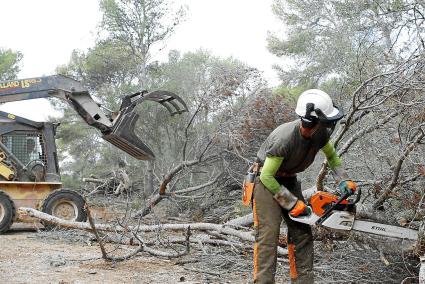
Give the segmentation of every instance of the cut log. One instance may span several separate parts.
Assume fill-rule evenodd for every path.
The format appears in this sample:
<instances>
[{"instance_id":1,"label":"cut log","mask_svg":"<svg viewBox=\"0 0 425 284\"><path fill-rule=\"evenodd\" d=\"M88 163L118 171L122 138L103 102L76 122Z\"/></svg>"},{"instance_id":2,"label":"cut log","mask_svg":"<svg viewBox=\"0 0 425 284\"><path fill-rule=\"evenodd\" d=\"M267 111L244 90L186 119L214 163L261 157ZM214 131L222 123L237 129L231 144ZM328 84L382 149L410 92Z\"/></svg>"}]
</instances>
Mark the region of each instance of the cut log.
<instances>
[{"instance_id":1,"label":"cut log","mask_svg":"<svg viewBox=\"0 0 425 284\"><path fill-rule=\"evenodd\" d=\"M234 219L232 219L225 223L227 225L231 225L237 227L249 227L253 225L253 214L251 213L248 214Z\"/></svg>"}]
</instances>

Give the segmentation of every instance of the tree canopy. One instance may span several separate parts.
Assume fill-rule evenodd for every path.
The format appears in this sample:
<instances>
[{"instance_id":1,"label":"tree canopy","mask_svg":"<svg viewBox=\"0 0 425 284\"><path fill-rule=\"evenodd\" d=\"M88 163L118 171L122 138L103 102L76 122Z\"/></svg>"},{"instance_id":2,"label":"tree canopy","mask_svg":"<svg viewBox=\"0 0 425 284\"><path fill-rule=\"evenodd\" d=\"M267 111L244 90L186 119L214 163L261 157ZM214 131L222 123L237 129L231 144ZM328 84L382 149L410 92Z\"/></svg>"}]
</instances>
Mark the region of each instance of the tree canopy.
<instances>
[{"instance_id":1,"label":"tree canopy","mask_svg":"<svg viewBox=\"0 0 425 284\"><path fill-rule=\"evenodd\" d=\"M268 48L273 54L285 58L287 63L277 68L280 72L283 82L290 84L303 84L309 86L315 86L329 80L335 79L351 85L357 85L375 74L389 69L399 62L405 60L423 48L425 4L419 1L408 1L396 0L388 1L378 0L363 1L345 0L341 1L309 0L274 0L273 11L285 27L285 35L270 34L268 41Z\"/></svg>"},{"instance_id":2,"label":"tree canopy","mask_svg":"<svg viewBox=\"0 0 425 284\"><path fill-rule=\"evenodd\" d=\"M20 68L19 64L22 59L23 56L21 52L17 52L10 49L8 49L0 48L0 81L7 80L11 80L16 78L20 70Z\"/></svg>"}]
</instances>

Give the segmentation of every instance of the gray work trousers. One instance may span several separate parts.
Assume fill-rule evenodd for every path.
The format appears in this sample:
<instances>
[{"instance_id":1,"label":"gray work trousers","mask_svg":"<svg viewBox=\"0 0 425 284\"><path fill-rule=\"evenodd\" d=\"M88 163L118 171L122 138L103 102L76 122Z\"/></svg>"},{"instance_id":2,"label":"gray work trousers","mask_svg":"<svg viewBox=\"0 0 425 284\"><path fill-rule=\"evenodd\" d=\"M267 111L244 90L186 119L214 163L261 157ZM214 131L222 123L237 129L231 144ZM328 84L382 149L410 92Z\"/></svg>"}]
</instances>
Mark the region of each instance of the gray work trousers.
<instances>
[{"instance_id":1,"label":"gray work trousers","mask_svg":"<svg viewBox=\"0 0 425 284\"><path fill-rule=\"evenodd\" d=\"M288 254L290 266L290 271L291 283L301 283L306 284L313 283L313 240L310 226L291 220L288 215L288 211L282 208L273 198L273 194L267 190L258 177L257 178L254 193L253 205L254 225L256 230L256 234L254 248L254 283L275 283L275 277L277 257L277 248L281 222L283 217L287 225L288 231ZM277 178L280 183L290 190L296 197L304 201L301 190L301 186L296 177Z\"/></svg>"}]
</instances>

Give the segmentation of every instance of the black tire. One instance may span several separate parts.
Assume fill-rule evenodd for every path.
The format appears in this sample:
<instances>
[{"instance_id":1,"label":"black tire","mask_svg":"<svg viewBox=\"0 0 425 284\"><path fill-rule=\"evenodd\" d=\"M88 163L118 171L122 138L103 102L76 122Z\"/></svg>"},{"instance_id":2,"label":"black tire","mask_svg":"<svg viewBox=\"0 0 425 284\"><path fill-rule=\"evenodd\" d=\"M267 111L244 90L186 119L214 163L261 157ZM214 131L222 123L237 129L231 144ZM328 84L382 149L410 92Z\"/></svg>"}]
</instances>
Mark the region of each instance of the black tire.
<instances>
[{"instance_id":1,"label":"black tire","mask_svg":"<svg viewBox=\"0 0 425 284\"><path fill-rule=\"evenodd\" d=\"M85 202L81 195L74 191L65 189L62 189L51 192L43 202L42 209L43 212L56 217L70 221L83 222L87 221L87 214L84 208ZM44 227L47 229L52 229L57 226L50 224L46 222L43 222Z\"/></svg>"},{"instance_id":2,"label":"black tire","mask_svg":"<svg viewBox=\"0 0 425 284\"><path fill-rule=\"evenodd\" d=\"M8 195L2 191L0 191L0 234L7 232L10 228L15 218L16 212L14 203Z\"/></svg>"}]
</instances>

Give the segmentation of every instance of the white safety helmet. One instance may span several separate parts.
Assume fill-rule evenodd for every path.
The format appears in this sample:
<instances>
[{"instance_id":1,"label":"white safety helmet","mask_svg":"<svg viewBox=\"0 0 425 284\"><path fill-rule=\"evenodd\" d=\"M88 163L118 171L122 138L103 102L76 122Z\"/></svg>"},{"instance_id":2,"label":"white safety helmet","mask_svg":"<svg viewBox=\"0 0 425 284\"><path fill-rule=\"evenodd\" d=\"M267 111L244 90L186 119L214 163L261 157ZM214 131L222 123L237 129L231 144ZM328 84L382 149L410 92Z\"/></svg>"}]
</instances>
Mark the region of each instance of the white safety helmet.
<instances>
[{"instance_id":1,"label":"white safety helmet","mask_svg":"<svg viewBox=\"0 0 425 284\"><path fill-rule=\"evenodd\" d=\"M318 89L310 89L303 92L298 98L297 105L295 110L296 114L302 118L310 119L315 117L322 121L332 121L336 122L343 117L343 112L334 106L332 100L328 94Z\"/></svg>"}]
</instances>

